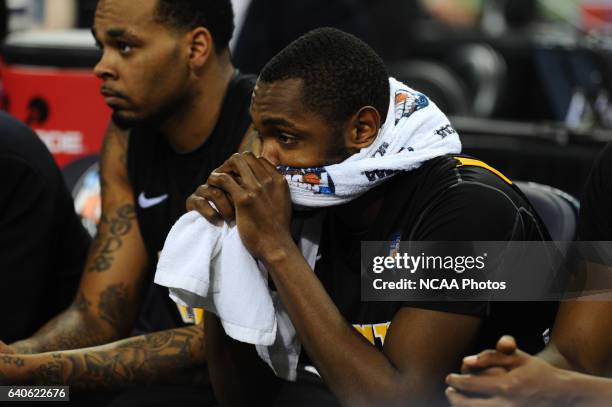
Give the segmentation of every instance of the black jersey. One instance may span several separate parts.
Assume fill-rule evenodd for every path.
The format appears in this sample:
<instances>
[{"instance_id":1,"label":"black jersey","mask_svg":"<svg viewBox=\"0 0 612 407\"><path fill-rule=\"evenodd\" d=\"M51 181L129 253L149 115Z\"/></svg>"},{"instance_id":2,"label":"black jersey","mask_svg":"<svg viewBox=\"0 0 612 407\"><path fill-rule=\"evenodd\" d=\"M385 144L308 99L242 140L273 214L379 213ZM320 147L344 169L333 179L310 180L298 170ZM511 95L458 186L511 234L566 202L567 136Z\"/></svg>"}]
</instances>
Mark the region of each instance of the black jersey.
<instances>
[{"instance_id":1,"label":"black jersey","mask_svg":"<svg viewBox=\"0 0 612 407\"><path fill-rule=\"evenodd\" d=\"M359 235L350 234L330 210L324 219L319 261L314 269L318 277L346 320L374 345L382 349L387 331L394 316L401 307L412 307L482 317L483 325L471 351L480 351L493 346L503 334L514 334L523 349L534 353L544 347L543 332L552 325L557 304L542 303L422 302L361 302L361 241L394 241L399 238L405 241L540 241L550 240L547 230L521 191L502 175L484 163L467 157L445 156L431 160L416 170L399 174L380 187L377 192L384 196L382 206L372 227ZM301 362L309 363L306 355Z\"/></svg>"},{"instance_id":2,"label":"black jersey","mask_svg":"<svg viewBox=\"0 0 612 407\"><path fill-rule=\"evenodd\" d=\"M69 305L76 292L89 246L90 238L75 212L72 198L64 182L61 172L47 148L35 133L23 124L5 113L0 112L0 209L0 273L5 291L0 298L0 338L7 343L30 336L46 322Z\"/></svg>"},{"instance_id":3,"label":"black jersey","mask_svg":"<svg viewBox=\"0 0 612 407\"><path fill-rule=\"evenodd\" d=\"M612 218L609 211L612 204L612 143L609 143L597 159L591 171L581 203L580 217L578 227L578 239L585 241L612 241Z\"/></svg>"},{"instance_id":4,"label":"black jersey","mask_svg":"<svg viewBox=\"0 0 612 407\"><path fill-rule=\"evenodd\" d=\"M160 133L145 126L131 131L128 149L128 173L136 203L136 213L140 229L149 257L151 268L151 280L166 237L174 223L186 212L185 206L187 198L201 185L205 183L210 173L226 161L238 148L251 122L249 114L250 99L255 82L254 76L237 75L231 82L228 88L217 124L211 135L204 144L193 152L185 153L177 153ZM196 322L201 316L201 311L188 310L175 305L168 296L168 289L152 284L142 311L137 329L146 332L172 328L182 324Z\"/></svg>"}]
</instances>

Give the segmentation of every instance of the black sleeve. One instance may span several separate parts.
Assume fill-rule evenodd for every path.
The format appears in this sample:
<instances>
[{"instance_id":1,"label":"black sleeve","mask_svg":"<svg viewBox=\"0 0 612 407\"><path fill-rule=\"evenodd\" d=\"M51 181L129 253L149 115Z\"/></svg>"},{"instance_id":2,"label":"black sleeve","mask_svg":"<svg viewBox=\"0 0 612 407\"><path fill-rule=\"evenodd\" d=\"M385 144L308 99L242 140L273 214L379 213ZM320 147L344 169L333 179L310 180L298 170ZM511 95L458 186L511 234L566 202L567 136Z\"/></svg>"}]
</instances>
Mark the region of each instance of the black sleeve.
<instances>
[{"instance_id":1,"label":"black sleeve","mask_svg":"<svg viewBox=\"0 0 612 407\"><path fill-rule=\"evenodd\" d=\"M580 215L578 225L578 239L585 241L608 241L612 240L612 217L609 212L612 201L612 182L610 177L612 176L612 144L611 142L599 156L591 171L581 203Z\"/></svg>"},{"instance_id":2,"label":"black sleeve","mask_svg":"<svg viewBox=\"0 0 612 407\"><path fill-rule=\"evenodd\" d=\"M457 184L439 196L435 203L428 208L427 213L422 216L422 220L412 232L414 240L425 241L503 241L521 238L523 231L523 226L518 208L508 194L498 188L492 187L485 184L466 182Z\"/></svg>"},{"instance_id":3,"label":"black sleeve","mask_svg":"<svg viewBox=\"0 0 612 407\"><path fill-rule=\"evenodd\" d=\"M53 198L46 193L42 178L29 166L19 158L0 156L0 174L5 174L0 192L0 272L3 287L9 290L0 295L0 315L3 321L0 327L0 340L9 341L17 339L27 331L36 315L31 309L44 305L38 303L45 289L46 277L45 269L49 263L52 237L50 231L53 220Z\"/></svg>"},{"instance_id":4,"label":"black sleeve","mask_svg":"<svg viewBox=\"0 0 612 407\"><path fill-rule=\"evenodd\" d=\"M524 238L525 224L517 205L503 190L483 184L465 182L456 185L440 195L433 204L428 207L417 226L405 231L403 239L408 235L410 241L440 242L439 253L433 246L427 255L439 255L443 257L449 255L448 246L443 242L454 241L459 242L520 240ZM439 311L485 317L489 314L489 303L480 301L441 301L439 302L405 302L404 306L429 309ZM470 253L477 257L483 253ZM461 251L469 256L469 252Z\"/></svg>"},{"instance_id":5,"label":"black sleeve","mask_svg":"<svg viewBox=\"0 0 612 407\"><path fill-rule=\"evenodd\" d=\"M46 196L43 180L35 171L19 158L8 157L0 158L0 173L9 174L3 181L0 191L0 244L5 254L0 258L2 263L2 269L30 268L34 265L41 264L45 257L41 251L46 249L40 244L46 237L44 232L51 223L53 212L52 207L53 197Z\"/></svg>"}]
</instances>

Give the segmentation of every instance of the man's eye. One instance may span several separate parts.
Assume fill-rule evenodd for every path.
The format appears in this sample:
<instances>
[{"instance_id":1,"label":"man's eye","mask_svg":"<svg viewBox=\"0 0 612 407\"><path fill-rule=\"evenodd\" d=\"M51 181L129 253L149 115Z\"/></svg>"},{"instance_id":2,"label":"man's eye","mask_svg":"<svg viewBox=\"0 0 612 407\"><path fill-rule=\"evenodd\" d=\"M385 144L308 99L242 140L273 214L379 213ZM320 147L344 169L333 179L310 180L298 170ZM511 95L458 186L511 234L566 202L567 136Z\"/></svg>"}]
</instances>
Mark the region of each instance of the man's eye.
<instances>
[{"instance_id":1,"label":"man's eye","mask_svg":"<svg viewBox=\"0 0 612 407\"><path fill-rule=\"evenodd\" d=\"M132 46L124 42L118 42L117 44L117 48L121 53L126 54L132 51Z\"/></svg>"},{"instance_id":2,"label":"man's eye","mask_svg":"<svg viewBox=\"0 0 612 407\"><path fill-rule=\"evenodd\" d=\"M289 135L283 134L279 134L277 138L281 144L291 144L295 142L296 141L295 138Z\"/></svg>"}]
</instances>

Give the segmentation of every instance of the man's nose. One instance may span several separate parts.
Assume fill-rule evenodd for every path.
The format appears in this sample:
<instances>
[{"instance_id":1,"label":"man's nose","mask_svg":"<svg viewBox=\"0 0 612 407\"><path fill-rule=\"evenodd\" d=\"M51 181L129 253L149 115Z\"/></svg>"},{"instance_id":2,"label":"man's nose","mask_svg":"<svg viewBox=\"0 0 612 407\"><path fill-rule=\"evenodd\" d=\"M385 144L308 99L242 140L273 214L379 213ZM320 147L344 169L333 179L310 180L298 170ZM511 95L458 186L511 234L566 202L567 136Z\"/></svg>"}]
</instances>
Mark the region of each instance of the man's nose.
<instances>
[{"instance_id":1,"label":"man's nose","mask_svg":"<svg viewBox=\"0 0 612 407\"><path fill-rule=\"evenodd\" d=\"M94 68L94 72L97 77L103 80L110 79L117 79L117 74L116 70L111 63L110 58L107 53L103 52L100 59Z\"/></svg>"}]
</instances>

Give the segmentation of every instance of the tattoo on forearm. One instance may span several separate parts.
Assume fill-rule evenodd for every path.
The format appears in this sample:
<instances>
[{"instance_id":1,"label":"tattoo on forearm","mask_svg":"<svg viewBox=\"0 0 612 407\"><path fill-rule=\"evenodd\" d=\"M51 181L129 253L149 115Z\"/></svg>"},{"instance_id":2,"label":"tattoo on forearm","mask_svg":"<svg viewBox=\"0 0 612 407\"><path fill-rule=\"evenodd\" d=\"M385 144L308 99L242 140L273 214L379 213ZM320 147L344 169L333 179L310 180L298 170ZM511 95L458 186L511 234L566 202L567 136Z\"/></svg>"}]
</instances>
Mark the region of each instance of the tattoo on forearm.
<instances>
[{"instance_id":1,"label":"tattoo on forearm","mask_svg":"<svg viewBox=\"0 0 612 407\"><path fill-rule=\"evenodd\" d=\"M58 385L63 384L64 368L64 361L57 359L42 365L37 368L34 374L33 378L35 384L41 384Z\"/></svg>"},{"instance_id":2,"label":"tattoo on forearm","mask_svg":"<svg viewBox=\"0 0 612 407\"><path fill-rule=\"evenodd\" d=\"M195 354L200 350L191 346L204 338L201 327L192 327L155 333L125 341L115 349L106 351L91 351L81 355L66 355L58 354L54 361L42 366L37 373L37 384L57 384L57 382L49 382L58 378L54 374L59 371L65 372L58 382L82 389L110 389L161 382L168 384L175 383L183 383L186 377L193 379L199 373L205 373L202 355Z\"/></svg>"},{"instance_id":3,"label":"tattoo on forearm","mask_svg":"<svg viewBox=\"0 0 612 407\"><path fill-rule=\"evenodd\" d=\"M23 367L25 363L24 359L20 357L16 357L7 355L0 357L0 362L1 362L6 365L13 365L17 367Z\"/></svg>"},{"instance_id":4,"label":"tattoo on forearm","mask_svg":"<svg viewBox=\"0 0 612 407\"><path fill-rule=\"evenodd\" d=\"M32 354L39 353L37 345L38 343L35 339L31 339L18 343L10 345L17 354L27 355Z\"/></svg>"},{"instance_id":5,"label":"tattoo on forearm","mask_svg":"<svg viewBox=\"0 0 612 407\"><path fill-rule=\"evenodd\" d=\"M91 306L91 302L87 300L87 299L81 291L77 295L73 304L74 309L75 309L81 312L85 312L88 311Z\"/></svg>"},{"instance_id":6,"label":"tattoo on forearm","mask_svg":"<svg viewBox=\"0 0 612 407\"><path fill-rule=\"evenodd\" d=\"M95 253L88 271L100 273L110 269L114 261L114 253L123 246L123 238L129 233L132 228L135 217L136 217L134 205L130 204L126 204L118 208L113 216L109 219L105 214L101 218L97 234L92 246L92 253Z\"/></svg>"},{"instance_id":7,"label":"tattoo on forearm","mask_svg":"<svg viewBox=\"0 0 612 407\"><path fill-rule=\"evenodd\" d=\"M74 302L69 309L38 331L35 336L29 339L12 345L13 349L19 354L32 354L58 350L75 349L99 344L105 342L106 339L99 329L99 324L94 321L89 321L85 315L91 308L91 303L82 292L78 292Z\"/></svg>"},{"instance_id":8,"label":"tattoo on forearm","mask_svg":"<svg viewBox=\"0 0 612 407\"><path fill-rule=\"evenodd\" d=\"M18 344L14 347L16 352L23 354L31 354L42 353L52 351L76 349L103 344L107 341L106 337L97 330L97 326L88 323L83 327L73 327L62 330L57 336L46 336L42 338L33 338L22 344Z\"/></svg>"},{"instance_id":9,"label":"tattoo on forearm","mask_svg":"<svg viewBox=\"0 0 612 407\"><path fill-rule=\"evenodd\" d=\"M129 329L128 323L131 323L125 317L125 310L131 307L130 299L128 289L126 285L122 283L119 284L111 285L100 294L100 298L98 306L100 319L101 318L110 324L116 332L121 333Z\"/></svg>"}]
</instances>

